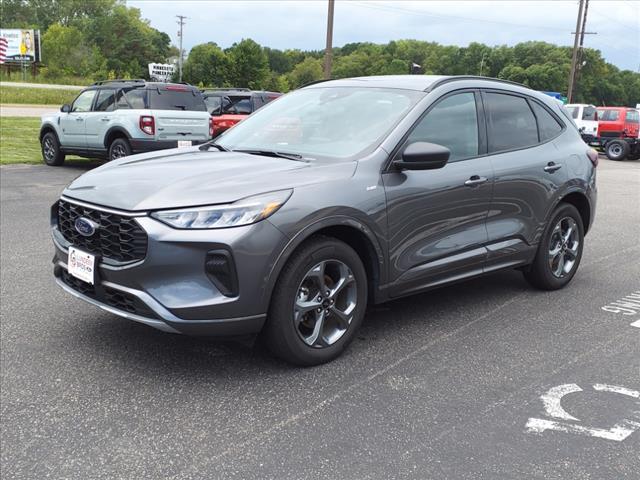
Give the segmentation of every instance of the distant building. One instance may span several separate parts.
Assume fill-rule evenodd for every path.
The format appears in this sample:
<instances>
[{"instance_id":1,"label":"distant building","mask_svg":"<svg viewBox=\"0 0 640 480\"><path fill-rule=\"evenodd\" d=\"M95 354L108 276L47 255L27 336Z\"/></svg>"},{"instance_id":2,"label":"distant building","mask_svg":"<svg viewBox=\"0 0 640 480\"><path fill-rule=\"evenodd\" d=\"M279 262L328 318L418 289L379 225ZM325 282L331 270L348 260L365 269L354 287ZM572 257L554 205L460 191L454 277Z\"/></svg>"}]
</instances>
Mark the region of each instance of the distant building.
<instances>
[{"instance_id":1,"label":"distant building","mask_svg":"<svg viewBox=\"0 0 640 480\"><path fill-rule=\"evenodd\" d=\"M148 65L150 81L166 82L170 82L176 68L174 64L170 64L150 63Z\"/></svg>"}]
</instances>

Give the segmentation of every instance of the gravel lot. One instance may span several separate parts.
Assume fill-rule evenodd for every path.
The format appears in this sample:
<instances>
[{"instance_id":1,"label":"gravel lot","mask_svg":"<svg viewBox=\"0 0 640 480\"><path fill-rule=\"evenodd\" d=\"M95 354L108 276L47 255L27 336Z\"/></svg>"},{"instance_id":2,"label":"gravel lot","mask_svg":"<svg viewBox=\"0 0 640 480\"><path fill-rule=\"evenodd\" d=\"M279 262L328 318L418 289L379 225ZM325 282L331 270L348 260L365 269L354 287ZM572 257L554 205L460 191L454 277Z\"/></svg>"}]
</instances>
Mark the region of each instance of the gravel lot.
<instances>
[{"instance_id":1,"label":"gravel lot","mask_svg":"<svg viewBox=\"0 0 640 480\"><path fill-rule=\"evenodd\" d=\"M48 231L48 209L64 186L86 167L7 166L1 168L1 352L2 478L144 479L176 478L371 479L405 478L428 479L639 479L640 466L640 400L633 396L640 388L640 327L640 307L614 313L616 301L640 289L640 161L615 163L602 158L599 169L599 202L595 226L587 237L582 265L573 282L563 291L548 293L531 290L518 272L506 272L383 305L369 312L360 336L342 357L329 365L299 370L274 360L249 342L221 342L166 334L110 315L63 294L52 279L52 247ZM526 427L531 418L555 422L567 431L536 431ZM559 412L549 393L546 412L541 396L561 385L567 393ZM564 411L579 420L561 419Z\"/></svg>"}]
</instances>

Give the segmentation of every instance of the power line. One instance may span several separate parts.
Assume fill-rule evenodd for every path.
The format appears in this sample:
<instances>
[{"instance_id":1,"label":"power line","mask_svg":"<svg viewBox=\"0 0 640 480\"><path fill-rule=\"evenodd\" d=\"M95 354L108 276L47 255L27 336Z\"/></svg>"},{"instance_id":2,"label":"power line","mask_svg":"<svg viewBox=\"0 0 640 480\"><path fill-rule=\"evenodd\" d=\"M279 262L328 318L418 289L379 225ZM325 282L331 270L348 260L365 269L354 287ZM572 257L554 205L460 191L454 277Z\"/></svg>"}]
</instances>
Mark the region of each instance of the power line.
<instances>
[{"instance_id":1,"label":"power line","mask_svg":"<svg viewBox=\"0 0 640 480\"><path fill-rule=\"evenodd\" d=\"M477 18L443 14L424 11L415 10L394 6L360 2L356 1L351 1L347 4L367 8L396 13L400 13L409 14L415 16L421 16L437 18L453 19L476 23L478 22L532 29L549 30L561 32L565 32L565 29L556 27L550 27L522 24L514 23L483 18Z\"/></svg>"}]
</instances>

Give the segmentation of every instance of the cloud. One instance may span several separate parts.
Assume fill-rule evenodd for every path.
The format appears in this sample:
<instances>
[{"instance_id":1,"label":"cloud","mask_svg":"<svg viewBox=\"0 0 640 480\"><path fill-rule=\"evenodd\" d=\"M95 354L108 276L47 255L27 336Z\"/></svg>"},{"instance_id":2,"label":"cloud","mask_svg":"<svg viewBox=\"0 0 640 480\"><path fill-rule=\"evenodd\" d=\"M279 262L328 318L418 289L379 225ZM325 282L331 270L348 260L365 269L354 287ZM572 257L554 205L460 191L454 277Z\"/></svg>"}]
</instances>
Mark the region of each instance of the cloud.
<instances>
[{"instance_id":1,"label":"cloud","mask_svg":"<svg viewBox=\"0 0 640 480\"><path fill-rule=\"evenodd\" d=\"M382 43L396 39L409 38L463 46L475 41L491 45L512 44L530 40L539 40L562 45L572 45L577 15L577 1L570 0L541 1L490 1L478 0L456 1L424 1L336 0L333 45L364 41ZM175 15L180 14L188 16L184 37L184 45L187 50L196 44L212 41L225 48L244 38L252 38L262 45L282 49L322 50L325 44L327 0L233 1L192 1L128 0L127 5L141 9L142 16L150 20L152 26L168 33L176 45L178 41ZM633 0L591 1L589 5L587 31L596 31L598 35L587 35L584 42L587 47L600 50L606 60L622 68L640 71L640 1Z\"/></svg>"}]
</instances>

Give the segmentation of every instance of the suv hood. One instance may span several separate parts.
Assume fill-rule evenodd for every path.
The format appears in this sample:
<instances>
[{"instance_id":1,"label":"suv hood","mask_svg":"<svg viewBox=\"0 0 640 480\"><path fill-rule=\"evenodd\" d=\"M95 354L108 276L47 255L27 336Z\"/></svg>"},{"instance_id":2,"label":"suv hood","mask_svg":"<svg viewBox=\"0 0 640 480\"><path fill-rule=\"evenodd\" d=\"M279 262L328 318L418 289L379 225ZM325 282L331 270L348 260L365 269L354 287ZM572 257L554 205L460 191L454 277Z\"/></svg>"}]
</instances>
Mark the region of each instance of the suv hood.
<instances>
[{"instance_id":1,"label":"suv hood","mask_svg":"<svg viewBox=\"0 0 640 480\"><path fill-rule=\"evenodd\" d=\"M234 152L202 151L195 149L168 150L132 156L111 162L82 175L64 190L63 196L107 207L130 211L166 209L233 202L248 196L278 190L351 177L355 171L357 162L336 163L315 161L311 163Z\"/></svg>"}]
</instances>

